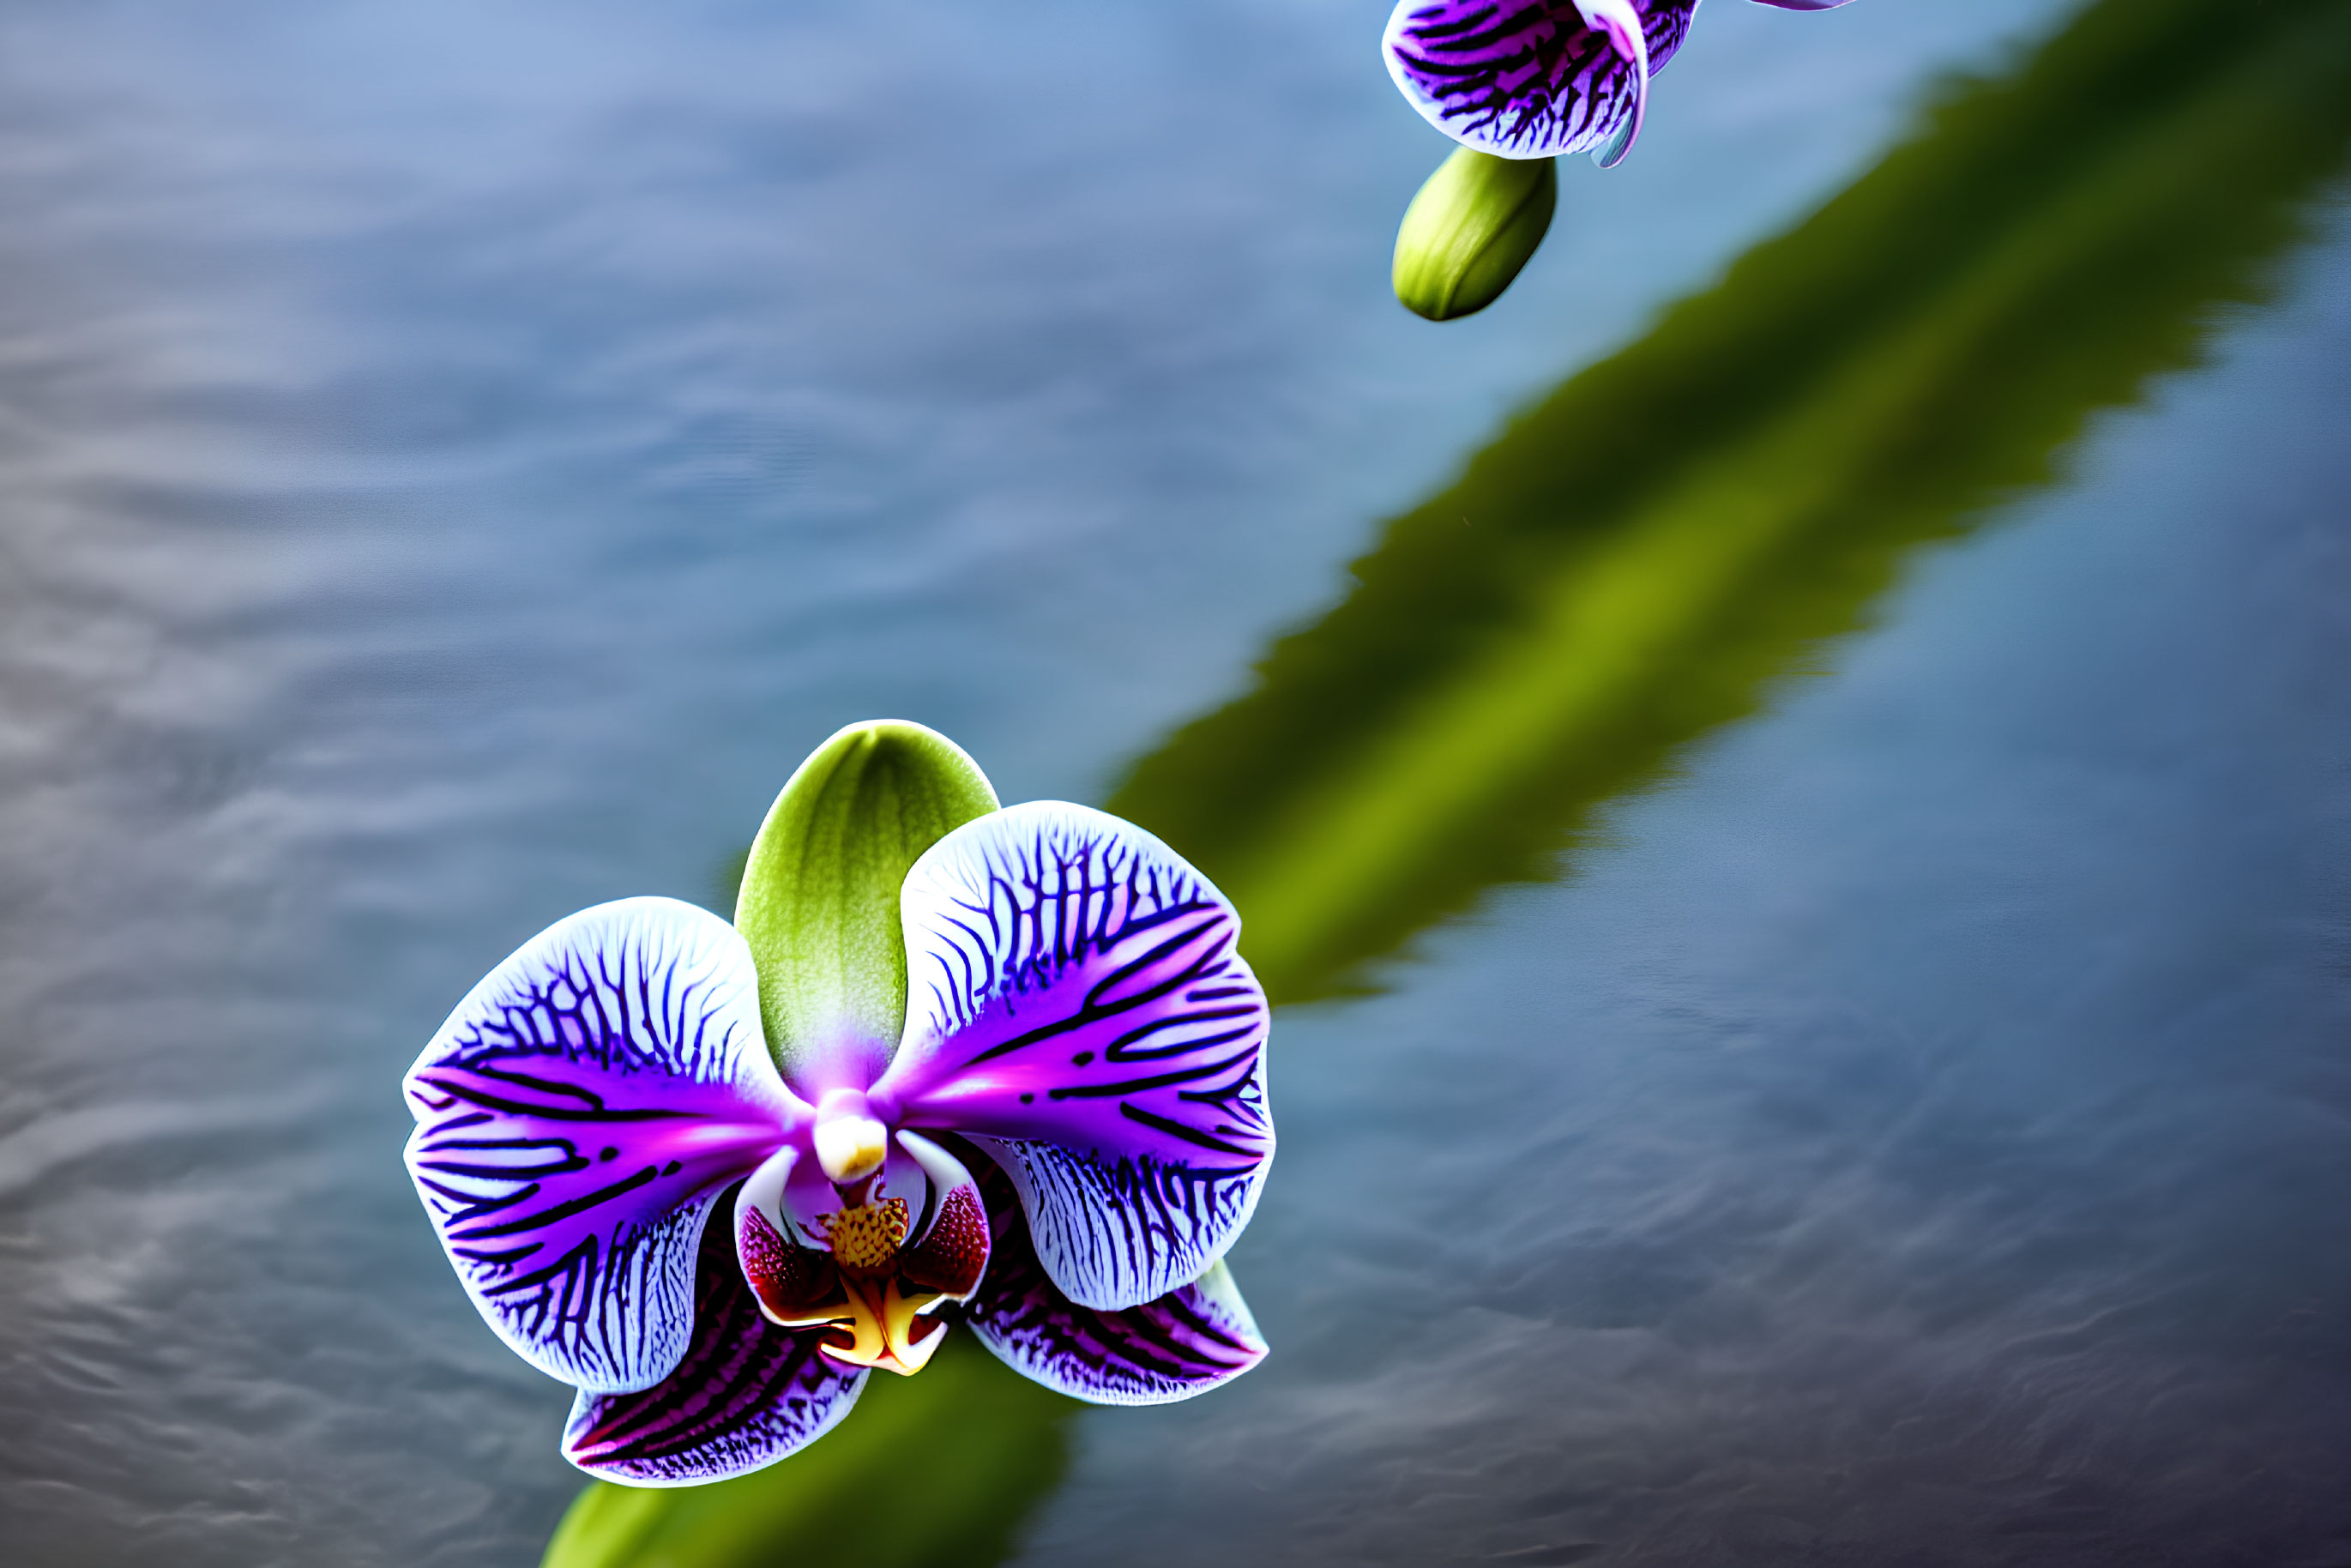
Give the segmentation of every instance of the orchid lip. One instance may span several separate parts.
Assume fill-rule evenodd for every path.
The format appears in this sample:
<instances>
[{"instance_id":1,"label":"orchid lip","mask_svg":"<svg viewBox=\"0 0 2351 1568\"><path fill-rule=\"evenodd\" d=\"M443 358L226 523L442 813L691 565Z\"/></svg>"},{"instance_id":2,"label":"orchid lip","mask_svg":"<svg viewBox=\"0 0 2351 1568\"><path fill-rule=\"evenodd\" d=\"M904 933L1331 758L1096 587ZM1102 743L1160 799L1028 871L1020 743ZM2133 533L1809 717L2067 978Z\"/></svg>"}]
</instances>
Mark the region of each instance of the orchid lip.
<instances>
[{"instance_id":1,"label":"orchid lip","mask_svg":"<svg viewBox=\"0 0 2351 1568\"><path fill-rule=\"evenodd\" d=\"M909 1376L924 1369L946 1336L947 1324L924 1312L939 1299L928 1291L906 1295L894 1279L885 1282L845 1281L848 1317L829 1326L819 1345L825 1357L845 1367L873 1368Z\"/></svg>"},{"instance_id":2,"label":"orchid lip","mask_svg":"<svg viewBox=\"0 0 2351 1568\"><path fill-rule=\"evenodd\" d=\"M938 1144L912 1133L899 1133L885 1156L854 1179L789 1192L806 1156L789 1144L781 1146L737 1188L734 1222L738 1263L763 1317L781 1329L811 1333L825 1360L843 1368L868 1368L911 1375L928 1364L950 1322L935 1314L946 1304L968 1300L985 1276L988 1227L977 1182L959 1158ZM865 1121L862 1098L849 1091L827 1105L833 1128ZM810 1207L816 1191L837 1194L839 1206L821 1212Z\"/></svg>"}]
</instances>

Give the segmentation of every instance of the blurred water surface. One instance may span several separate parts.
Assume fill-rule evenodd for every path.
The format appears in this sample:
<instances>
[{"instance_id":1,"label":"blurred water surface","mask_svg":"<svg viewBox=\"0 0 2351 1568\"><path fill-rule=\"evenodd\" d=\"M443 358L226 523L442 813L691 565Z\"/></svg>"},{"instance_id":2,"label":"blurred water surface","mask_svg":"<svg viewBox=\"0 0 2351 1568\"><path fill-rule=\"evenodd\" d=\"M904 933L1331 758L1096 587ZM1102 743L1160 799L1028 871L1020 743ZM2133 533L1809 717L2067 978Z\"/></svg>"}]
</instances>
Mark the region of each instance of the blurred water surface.
<instances>
[{"instance_id":1,"label":"blurred water surface","mask_svg":"<svg viewBox=\"0 0 2351 1568\"><path fill-rule=\"evenodd\" d=\"M1510 408L1609 350L1870 165L1943 73L1997 66L2067 14L2054 0L1858 5L1821 17L1710 5L1623 170L1568 166L1552 240L1499 307L1432 329L1386 298L1386 239L1441 145L1395 99L1372 52L1380 8L1321 0L1159 7L274 4L26 3L0 25L0 1539L22 1563L528 1563L579 1486L553 1447L568 1396L505 1353L455 1291L399 1170L396 1075L456 996L528 934L596 899L662 892L726 906L725 873L791 764L841 721L898 713L955 734L1012 798L1098 798L1174 729L1239 692L1268 640L1329 610L1379 518L1441 486ZM1233 1389L1182 1407L1078 1416L1067 1479L1033 1511L1017 1562L2351 1563L2350 1073L2351 237L2333 207L2266 305L2221 311L2206 358L2095 425L2056 482L1910 568L1867 629L1604 813L1565 882L1494 894L1377 972L1382 993L1286 1009L1274 1046L1284 1154L1235 1264L1277 1354ZM920 1488L919 1450L877 1492Z\"/></svg>"}]
</instances>

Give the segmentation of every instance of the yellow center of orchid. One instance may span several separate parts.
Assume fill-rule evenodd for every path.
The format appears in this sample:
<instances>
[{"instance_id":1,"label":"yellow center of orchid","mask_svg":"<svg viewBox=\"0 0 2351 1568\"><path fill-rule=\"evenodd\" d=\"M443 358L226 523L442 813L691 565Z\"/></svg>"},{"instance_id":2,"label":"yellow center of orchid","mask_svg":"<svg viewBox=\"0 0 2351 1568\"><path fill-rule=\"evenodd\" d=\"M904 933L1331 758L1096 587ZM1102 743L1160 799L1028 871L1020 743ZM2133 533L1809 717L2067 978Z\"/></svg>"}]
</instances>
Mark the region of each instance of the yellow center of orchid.
<instances>
[{"instance_id":1,"label":"yellow center of orchid","mask_svg":"<svg viewBox=\"0 0 2351 1568\"><path fill-rule=\"evenodd\" d=\"M879 1203L853 1206L819 1217L835 1260L844 1272L855 1276L879 1277L893 1272L896 1256L910 1227L909 1206L904 1197L891 1197Z\"/></svg>"}]
</instances>

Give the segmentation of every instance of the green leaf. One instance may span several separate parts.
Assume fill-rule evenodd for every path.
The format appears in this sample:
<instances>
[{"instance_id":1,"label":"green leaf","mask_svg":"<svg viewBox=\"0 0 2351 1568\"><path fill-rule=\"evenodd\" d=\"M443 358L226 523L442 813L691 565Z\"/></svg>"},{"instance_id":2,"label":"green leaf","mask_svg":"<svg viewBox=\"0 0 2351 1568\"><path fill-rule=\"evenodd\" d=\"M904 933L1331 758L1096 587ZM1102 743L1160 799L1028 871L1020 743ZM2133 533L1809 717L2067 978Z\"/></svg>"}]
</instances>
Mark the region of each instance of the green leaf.
<instances>
[{"instance_id":1,"label":"green leaf","mask_svg":"<svg viewBox=\"0 0 2351 1568\"><path fill-rule=\"evenodd\" d=\"M1855 630L1921 546L1975 529L2022 492L2049 483L2094 413L2141 398L2154 378L2195 362L2231 305L2263 298L2351 145L2351 2L2271 0L2217 10L2206 0L2099 0L2000 79L1957 84L1906 142L1799 226L1738 258L1719 285L1673 307L1642 340L1562 383L1469 459L1458 480L1389 524L1335 612L1271 647L1249 694L1188 726L1135 768L1108 806L1161 835L1228 894L1246 920L1249 960L1277 1001L1358 987L1362 967L1501 882L1551 878L1601 803L1657 779L1695 738L1755 710L1828 639Z\"/></svg>"},{"instance_id":2,"label":"green leaf","mask_svg":"<svg viewBox=\"0 0 2351 1568\"><path fill-rule=\"evenodd\" d=\"M1407 208L1398 232L1393 261L1393 284L1399 302L1430 320L1447 320L1478 312L1501 295L1541 245L1555 211L1558 183L1554 159L1511 160L1464 147L1456 151L1425 183Z\"/></svg>"},{"instance_id":3,"label":"green leaf","mask_svg":"<svg viewBox=\"0 0 2351 1568\"><path fill-rule=\"evenodd\" d=\"M916 1378L875 1374L847 1419L811 1446L765 1470L705 1487L657 1490L595 1482L580 1495L549 1542L541 1568L771 1568L779 1563L854 1564L856 1568L990 1568L1009 1552L1021 1527L1061 1479L1067 1466L1067 1422L1080 1406L1006 1369L967 1334L956 1333Z\"/></svg>"},{"instance_id":4,"label":"green leaf","mask_svg":"<svg viewBox=\"0 0 2351 1568\"><path fill-rule=\"evenodd\" d=\"M904 1022L907 970L898 900L906 872L920 855L953 829L998 808L985 775L954 742L917 724L883 719L849 726L809 756L781 790L751 847L738 894L735 922L748 942L758 973L761 1007L769 1049L788 1076L809 1051L843 1033L894 1050Z\"/></svg>"}]
</instances>

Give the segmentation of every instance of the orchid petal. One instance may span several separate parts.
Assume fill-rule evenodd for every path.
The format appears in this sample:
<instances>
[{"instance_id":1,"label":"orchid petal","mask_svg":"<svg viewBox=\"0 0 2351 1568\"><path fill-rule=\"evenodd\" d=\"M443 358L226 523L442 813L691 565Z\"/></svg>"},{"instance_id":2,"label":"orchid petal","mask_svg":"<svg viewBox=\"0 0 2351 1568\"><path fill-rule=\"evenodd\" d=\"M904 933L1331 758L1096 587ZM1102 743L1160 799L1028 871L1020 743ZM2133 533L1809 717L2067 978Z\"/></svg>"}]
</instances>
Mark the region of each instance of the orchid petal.
<instances>
[{"instance_id":1,"label":"orchid petal","mask_svg":"<svg viewBox=\"0 0 2351 1568\"><path fill-rule=\"evenodd\" d=\"M1634 89L1631 113L1624 118L1607 142L1592 153L1595 162L1604 169L1616 166L1631 150L1643 125L1650 69L1642 18L1630 0L1577 0L1587 25L1605 31L1615 52L1634 68L1630 75Z\"/></svg>"},{"instance_id":2,"label":"orchid petal","mask_svg":"<svg viewBox=\"0 0 2351 1568\"><path fill-rule=\"evenodd\" d=\"M1836 8L1849 3L1849 0L1758 0L1759 3L1784 9L1811 12Z\"/></svg>"},{"instance_id":3,"label":"orchid petal","mask_svg":"<svg viewBox=\"0 0 2351 1568\"><path fill-rule=\"evenodd\" d=\"M1383 57L1400 92L1428 122L1461 144L1500 156L1525 159L1603 149L1621 156L1642 113L1647 78L1667 63L1685 37L1696 0L1402 0L1391 16L1383 41Z\"/></svg>"},{"instance_id":4,"label":"orchid petal","mask_svg":"<svg viewBox=\"0 0 2351 1568\"><path fill-rule=\"evenodd\" d=\"M1042 1265L1064 1295L1094 1311L1117 1312L1151 1301L1201 1273L1246 1226L1255 1207L1263 1171L1213 1176L1144 1160L1106 1164L1047 1143L972 1138L1008 1174L1018 1192Z\"/></svg>"},{"instance_id":5,"label":"orchid petal","mask_svg":"<svg viewBox=\"0 0 2351 1568\"><path fill-rule=\"evenodd\" d=\"M1224 897L1155 837L1114 818L1065 802L1037 802L1008 809L956 829L915 863L901 894L910 970L907 1036L871 1100L902 1125L960 1131L998 1161L1019 1186L1045 1269L1067 1296L1097 1311L1117 1311L1152 1300L1202 1273L1247 1222L1274 1149L1261 1061L1269 1013L1261 988L1235 948L1239 922Z\"/></svg>"},{"instance_id":6,"label":"orchid petal","mask_svg":"<svg viewBox=\"0 0 2351 1568\"><path fill-rule=\"evenodd\" d=\"M652 1388L616 1396L580 1392L567 1424L562 1450L573 1464L593 1475L641 1488L696 1485L761 1469L828 1432L853 1405L867 1374L843 1367L820 1353L819 1335L779 1328L765 1320L724 1236L714 1228L701 1242L695 1280L693 1341L671 1375Z\"/></svg>"},{"instance_id":7,"label":"orchid petal","mask_svg":"<svg viewBox=\"0 0 2351 1568\"><path fill-rule=\"evenodd\" d=\"M987 1349L1023 1375L1073 1397L1101 1405L1156 1405L1189 1398L1238 1376L1262 1360L1268 1349L1221 1260L1200 1279L1126 1311L1104 1312L1081 1306L1061 1292L1042 1268L999 1176L987 1178L1000 1226L987 1278L967 1310L967 1320Z\"/></svg>"},{"instance_id":8,"label":"orchid petal","mask_svg":"<svg viewBox=\"0 0 2351 1568\"><path fill-rule=\"evenodd\" d=\"M403 1087L418 1125L405 1150L409 1170L460 1280L491 1327L535 1367L583 1388L614 1393L658 1384L684 1355L691 1333L695 1250L709 1210L726 1186L761 1162L801 1108L784 1088L764 1048L751 957L742 939L717 916L674 900L640 897L588 909L548 928L498 967L461 1002L410 1070Z\"/></svg>"}]
</instances>

